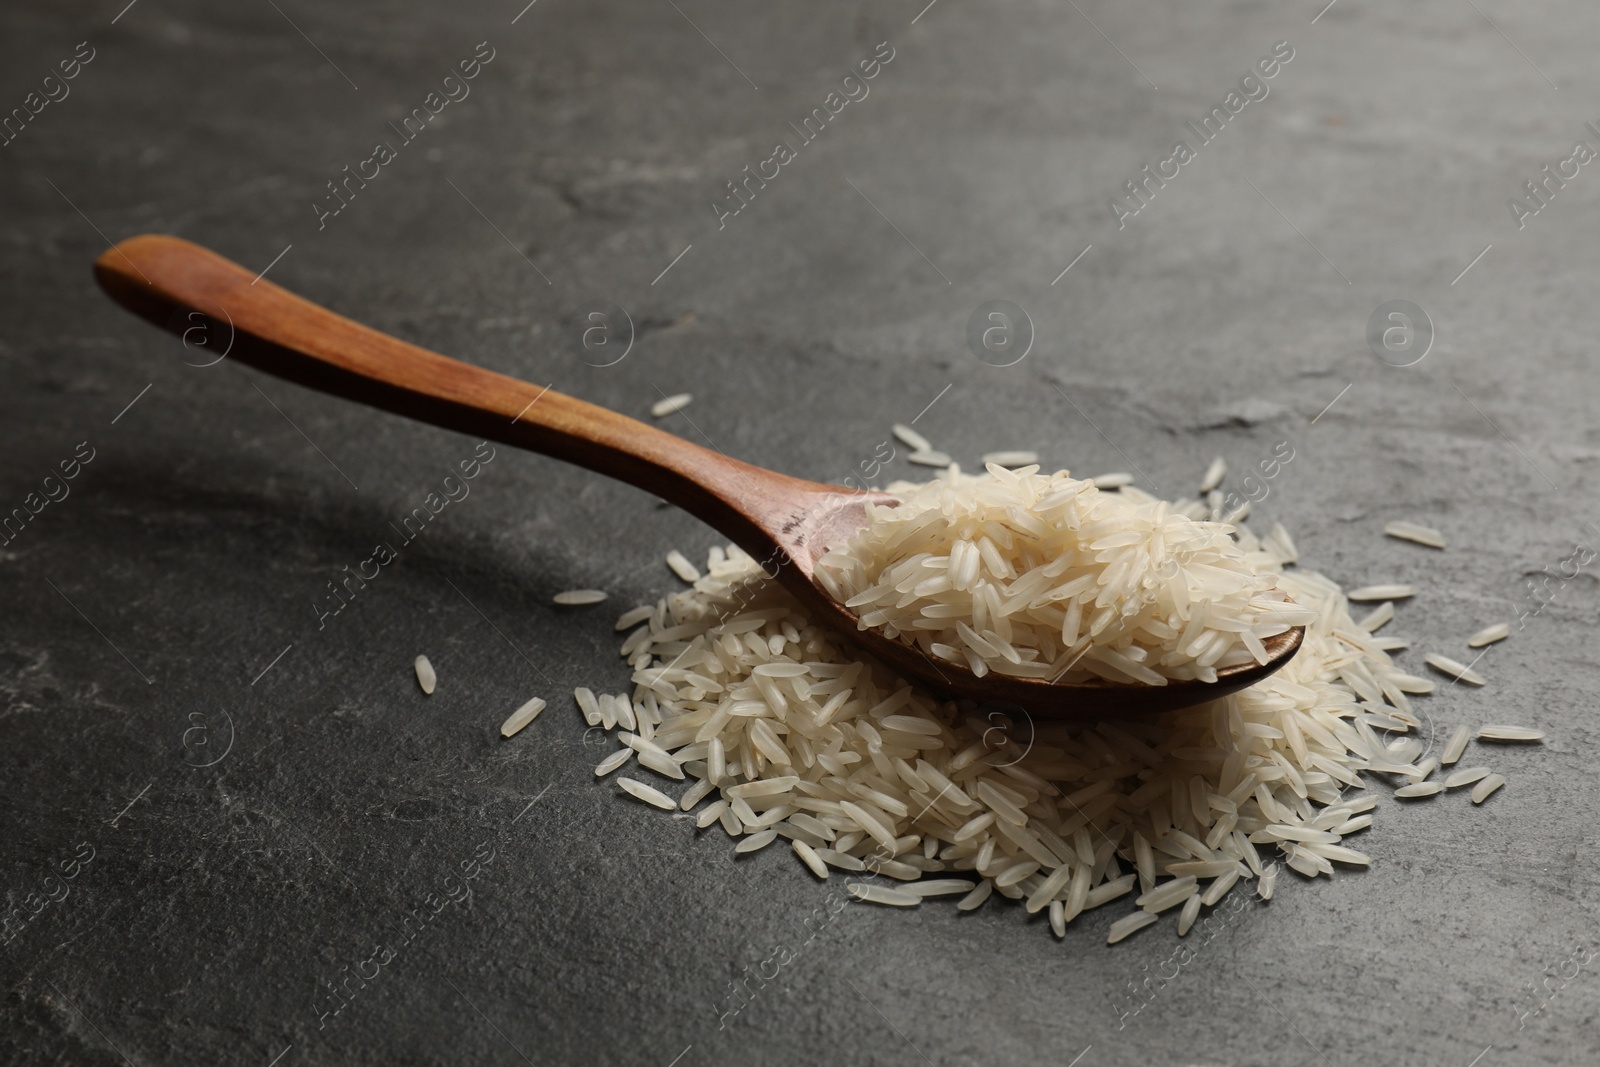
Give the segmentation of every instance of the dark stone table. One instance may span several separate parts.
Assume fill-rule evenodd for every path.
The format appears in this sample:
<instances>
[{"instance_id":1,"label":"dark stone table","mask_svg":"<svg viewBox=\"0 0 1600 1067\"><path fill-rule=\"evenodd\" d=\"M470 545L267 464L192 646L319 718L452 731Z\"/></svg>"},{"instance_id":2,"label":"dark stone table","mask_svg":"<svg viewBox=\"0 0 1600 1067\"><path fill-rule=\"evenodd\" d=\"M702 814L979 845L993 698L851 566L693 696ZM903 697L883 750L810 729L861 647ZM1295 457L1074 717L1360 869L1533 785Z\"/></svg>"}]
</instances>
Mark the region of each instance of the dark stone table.
<instances>
[{"instance_id":1,"label":"dark stone table","mask_svg":"<svg viewBox=\"0 0 1600 1067\"><path fill-rule=\"evenodd\" d=\"M1592 567L1531 600L1526 583L1600 536L1594 390L1599 178L1573 144L1600 149L1593 5L1480 3L984 4L489 3L71 2L0 13L0 185L2 511L21 508L0 545L0 753L4 998L0 1061L23 1064L1081 1064L1580 1064L1600 1055L1593 771L1596 585ZM1128 469L1151 491L1187 496L1214 454L1245 470L1287 440L1297 457L1266 485L1252 521L1286 523L1308 564L1344 583L1416 582L1392 630L1427 648L1466 657L1465 635L1496 620L1515 630L1478 663L1491 684L1424 699L1430 732L1493 720L1539 725L1549 741L1487 754L1511 784L1479 809L1460 796L1379 806L1369 872L1281 882L1277 899L1227 914L1179 961L1170 922L1108 948L1115 906L1083 917L1060 943L1014 907L849 908L779 848L734 861L726 839L632 803L590 772L600 756L568 694L626 684L611 620L677 584L660 560L672 546L702 559L712 532L640 491L507 447L336 616L319 599L474 451L475 441L307 392L135 321L96 291L88 266L111 242L144 231L187 236L341 312L412 341L636 415L678 391L695 401L661 425L731 454L813 479L843 481L905 421L970 467L988 450L1024 447L1083 475ZM991 300L1011 301L1010 332L969 346L969 321ZM1381 536L1400 517L1446 530L1444 553ZM497 724L532 694L552 708L510 743ZM557 609L552 593L595 585L611 593L603 608ZM421 696L410 663L425 651L439 670L439 692ZM901 451L879 479L916 476Z\"/></svg>"}]
</instances>

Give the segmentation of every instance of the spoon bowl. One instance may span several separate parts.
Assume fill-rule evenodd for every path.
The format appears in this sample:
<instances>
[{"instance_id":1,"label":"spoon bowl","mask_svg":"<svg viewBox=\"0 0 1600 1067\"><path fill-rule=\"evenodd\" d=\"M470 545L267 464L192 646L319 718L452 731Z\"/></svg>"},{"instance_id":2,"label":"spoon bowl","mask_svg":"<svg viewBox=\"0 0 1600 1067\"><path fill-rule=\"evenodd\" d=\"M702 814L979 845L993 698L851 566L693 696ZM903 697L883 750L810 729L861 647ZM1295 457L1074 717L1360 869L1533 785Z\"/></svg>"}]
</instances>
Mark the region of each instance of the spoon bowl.
<instances>
[{"instance_id":1,"label":"spoon bowl","mask_svg":"<svg viewBox=\"0 0 1600 1067\"><path fill-rule=\"evenodd\" d=\"M1219 670L1217 682L1173 681L1161 686L1095 680L1068 684L998 675L975 676L968 667L930 657L920 649L859 625L858 616L816 584L815 569L822 553L865 526L867 503L895 504L889 494L848 490L764 470L571 396L442 356L371 329L293 294L205 248L171 236L147 235L127 239L103 253L93 266L98 283L122 307L182 336L186 347L210 363L225 357L305 386L439 426L558 458L635 485L684 509L731 539L765 567L813 616L907 679L944 695L992 705L1016 705L1039 717L1105 717L1170 710L1213 700L1259 681L1288 662L1300 648L1304 630L1298 627L1265 642L1269 661Z\"/></svg>"}]
</instances>

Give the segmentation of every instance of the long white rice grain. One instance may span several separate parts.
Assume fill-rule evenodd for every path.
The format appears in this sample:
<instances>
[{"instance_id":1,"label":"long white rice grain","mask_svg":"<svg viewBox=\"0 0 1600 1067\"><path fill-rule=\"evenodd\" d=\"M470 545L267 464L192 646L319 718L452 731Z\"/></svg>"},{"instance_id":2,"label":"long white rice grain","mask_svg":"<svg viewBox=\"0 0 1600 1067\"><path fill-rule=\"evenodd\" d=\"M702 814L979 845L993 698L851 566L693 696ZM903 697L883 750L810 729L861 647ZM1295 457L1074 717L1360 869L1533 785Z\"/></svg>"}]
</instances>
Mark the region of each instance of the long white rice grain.
<instances>
[{"instance_id":1,"label":"long white rice grain","mask_svg":"<svg viewBox=\"0 0 1600 1067\"><path fill-rule=\"evenodd\" d=\"M1424 655L1424 659L1427 664L1442 673L1473 686L1483 686L1488 682L1486 678L1466 665L1444 655L1430 652Z\"/></svg>"},{"instance_id":2,"label":"long white rice grain","mask_svg":"<svg viewBox=\"0 0 1600 1067\"><path fill-rule=\"evenodd\" d=\"M719 821L728 809L728 802L724 800L718 800L704 808L696 818L697 828L704 829Z\"/></svg>"},{"instance_id":3,"label":"long white rice grain","mask_svg":"<svg viewBox=\"0 0 1600 1067\"><path fill-rule=\"evenodd\" d=\"M833 849L816 849L817 855L828 865L843 870L854 872L860 872L865 870L865 864L858 858Z\"/></svg>"},{"instance_id":4,"label":"long white rice grain","mask_svg":"<svg viewBox=\"0 0 1600 1067\"><path fill-rule=\"evenodd\" d=\"M953 461L949 454L934 450L916 450L907 455L908 462L924 466L939 468L949 468Z\"/></svg>"},{"instance_id":5,"label":"long white rice grain","mask_svg":"<svg viewBox=\"0 0 1600 1067\"><path fill-rule=\"evenodd\" d=\"M1392 601L1386 601L1356 623L1360 628L1368 633L1374 633L1384 625L1393 619L1395 615L1395 609Z\"/></svg>"},{"instance_id":6,"label":"long white rice grain","mask_svg":"<svg viewBox=\"0 0 1600 1067\"><path fill-rule=\"evenodd\" d=\"M1215 906L1233 887L1237 882L1240 876L1239 871L1235 869L1216 879L1210 884L1201 896L1202 903L1206 906Z\"/></svg>"},{"instance_id":7,"label":"long white rice grain","mask_svg":"<svg viewBox=\"0 0 1600 1067\"><path fill-rule=\"evenodd\" d=\"M1471 738L1471 730L1463 725L1457 725L1452 731L1441 755L1440 761L1443 766L1450 766L1456 763L1464 752Z\"/></svg>"},{"instance_id":8,"label":"long white rice grain","mask_svg":"<svg viewBox=\"0 0 1600 1067\"><path fill-rule=\"evenodd\" d=\"M618 784L622 789L643 802L663 810L672 811L677 810L677 801L666 794L644 783L627 777L617 779Z\"/></svg>"},{"instance_id":9,"label":"long white rice grain","mask_svg":"<svg viewBox=\"0 0 1600 1067\"><path fill-rule=\"evenodd\" d=\"M1084 899L1083 910L1091 910L1099 907L1132 891L1137 876L1131 872L1116 879L1105 882L1089 890Z\"/></svg>"},{"instance_id":10,"label":"long white rice grain","mask_svg":"<svg viewBox=\"0 0 1600 1067\"><path fill-rule=\"evenodd\" d=\"M1372 817L1368 815L1361 815L1331 828L1332 832L1336 833L1341 839L1368 828L1372 825Z\"/></svg>"},{"instance_id":11,"label":"long white rice grain","mask_svg":"<svg viewBox=\"0 0 1600 1067\"><path fill-rule=\"evenodd\" d=\"M1173 879L1159 885L1153 890L1136 898L1135 904L1152 913L1163 911L1182 902L1196 891L1197 881L1192 875Z\"/></svg>"},{"instance_id":12,"label":"long white rice grain","mask_svg":"<svg viewBox=\"0 0 1600 1067\"><path fill-rule=\"evenodd\" d=\"M1264 901L1271 900L1274 892L1278 869L1278 865L1274 864L1265 869L1259 879L1257 887L1258 896Z\"/></svg>"},{"instance_id":13,"label":"long white rice grain","mask_svg":"<svg viewBox=\"0 0 1600 1067\"><path fill-rule=\"evenodd\" d=\"M678 578L686 582L693 583L701 579L701 573L682 553L675 549L669 552L665 558L665 562Z\"/></svg>"},{"instance_id":14,"label":"long white rice grain","mask_svg":"<svg viewBox=\"0 0 1600 1067\"><path fill-rule=\"evenodd\" d=\"M1479 727L1476 735L1479 740L1509 742L1532 742L1541 740L1546 736L1543 732L1533 728L1516 725L1500 724L1486 724Z\"/></svg>"},{"instance_id":15,"label":"long white rice grain","mask_svg":"<svg viewBox=\"0 0 1600 1067\"><path fill-rule=\"evenodd\" d=\"M1225 459L1219 456L1213 459L1202 478L1198 491L1203 495L1217 488L1223 481L1227 471L1227 465Z\"/></svg>"},{"instance_id":16,"label":"long white rice grain","mask_svg":"<svg viewBox=\"0 0 1600 1067\"><path fill-rule=\"evenodd\" d=\"M1156 922L1159 917L1155 912L1142 911L1136 912L1114 922L1108 931L1107 944L1113 944L1119 942L1139 930Z\"/></svg>"},{"instance_id":17,"label":"long white rice grain","mask_svg":"<svg viewBox=\"0 0 1600 1067\"><path fill-rule=\"evenodd\" d=\"M820 880L827 880L829 876L828 869L813 847L797 838L791 841L792 849L812 873Z\"/></svg>"},{"instance_id":18,"label":"long white rice grain","mask_svg":"<svg viewBox=\"0 0 1600 1067\"><path fill-rule=\"evenodd\" d=\"M923 898L917 894L907 891L882 887L866 883L849 883L845 886L849 893L864 902L884 905L908 907L919 905Z\"/></svg>"},{"instance_id":19,"label":"long white rice grain","mask_svg":"<svg viewBox=\"0 0 1600 1067\"><path fill-rule=\"evenodd\" d=\"M993 884L991 880L985 878L968 894L957 903L957 908L962 911L970 911L974 910L983 904L993 892Z\"/></svg>"},{"instance_id":20,"label":"long white rice grain","mask_svg":"<svg viewBox=\"0 0 1600 1067\"><path fill-rule=\"evenodd\" d=\"M522 705L507 718L501 725L500 731L503 738L510 738L519 732L532 722L546 707L546 701L538 697L533 697Z\"/></svg>"},{"instance_id":21,"label":"long white rice grain","mask_svg":"<svg viewBox=\"0 0 1600 1067\"><path fill-rule=\"evenodd\" d=\"M992 463L1004 468L1016 468L1025 467L1040 462L1037 453L1032 451L1013 450L987 453L982 458L982 462L986 465Z\"/></svg>"},{"instance_id":22,"label":"long white rice grain","mask_svg":"<svg viewBox=\"0 0 1600 1067\"><path fill-rule=\"evenodd\" d=\"M1484 628L1473 634L1468 640L1469 647L1478 648L1506 639L1510 633L1509 625L1504 623L1497 623Z\"/></svg>"},{"instance_id":23,"label":"long white rice grain","mask_svg":"<svg viewBox=\"0 0 1600 1067\"><path fill-rule=\"evenodd\" d=\"M1180 912L1177 927L1177 932L1180 937L1185 936L1198 916L1202 903L1201 897L1198 895L1187 898Z\"/></svg>"},{"instance_id":24,"label":"long white rice grain","mask_svg":"<svg viewBox=\"0 0 1600 1067\"><path fill-rule=\"evenodd\" d=\"M418 655L414 662L414 670L420 687L426 696L434 693L437 682L436 673L426 655Z\"/></svg>"},{"instance_id":25,"label":"long white rice grain","mask_svg":"<svg viewBox=\"0 0 1600 1067\"><path fill-rule=\"evenodd\" d=\"M634 757L634 749L618 749L595 766L595 777L604 777Z\"/></svg>"},{"instance_id":26,"label":"long white rice grain","mask_svg":"<svg viewBox=\"0 0 1600 1067\"><path fill-rule=\"evenodd\" d=\"M1353 602L1377 601L1403 599L1415 596L1418 591L1415 586L1400 584L1388 584L1362 587L1344 593L1346 599Z\"/></svg>"},{"instance_id":27,"label":"long white rice grain","mask_svg":"<svg viewBox=\"0 0 1600 1067\"><path fill-rule=\"evenodd\" d=\"M1391 537L1409 541L1441 550L1446 547L1442 533L1434 529L1405 521L1391 521L1384 528L1385 534Z\"/></svg>"},{"instance_id":28,"label":"long white rice grain","mask_svg":"<svg viewBox=\"0 0 1600 1067\"><path fill-rule=\"evenodd\" d=\"M1358 866L1369 866L1371 862L1371 856L1350 848L1338 845L1312 845L1308 848L1328 860Z\"/></svg>"},{"instance_id":29,"label":"long white rice grain","mask_svg":"<svg viewBox=\"0 0 1600 1067\"><path fill-rule=\"evenodd\" d=\"M685 779L685 773L680 764L672 758L653 751L640 751L637 758L640 765L672 779L681 780Z\"/></svg>"},{"instance_id":30,"label":"long white rice grain","mask_svg":"<svg viewBox=\"0 0 1600 1067\"><path fill-rule=\"evenodd\" d=\"M1439 782L1418 782L1403 786L1395 790L1394 795L1398 798L1406 799L1426 797L1435 795L1443 791L1445 787Z\"/></svg>"},{"instance_id":31,"label":"long white rice grain","mask_svg":"<svg viewBox=\"0 0 1600 1067\"><path fill-rule=\"evenodd\" d=\"M913 451L927 452L933 450L932 444L921 434L908 425L895 423L892 428L893 435Z\"/></svg>"},{"instance_id":32,"label":"long white rice grain","mask_svg":"<svg viewBox=\"0 0 1600 1067\"><path fill-rule=\"evenodd\" d=\"M552 600L556 605L571 606L589 605L602 602L607 599L607 594L603 590L589 589L575 589L565 591L555 594Z\"/></svg>"},{"instance_id":33,"label":"long white rice grain","mask_svg":"<svg viewBox=\"0 0 1600 1067\"><path fill-rule=\"evenodd\" d=\"M707 796L713 787L712 783L707 779L700 779L688 788L679 799L679 809L686 812L693 808L703 799Z\"/></svg>"},{"instance_id":34,"label":"long white rice grain","mask_svg":"<svg viewBox=\"0 0 1600 1067\"><path fill-rule=\"evenodd\" d=\"M757 851L771 844L777 837L777 831L773 829L765 829L744 838L735 848L735 852L741 854Z\"/></svg>"},{"instance_id":35,"label":"long white rice grain","mask_svg":"<svg viewBox=\"0 0 1600 1067\"><path fill-rule=\"evenodd\" d=\"M648 604L629 610L619 617L615 624L615 630L619 632L630 629L649 619L654 614L654 608Z\"/></svg>"},{"instance_id":36,"label":"long white rice grain","mask_svg":"<svg viewBox=\"0 0 1600 1067\"><path fill-rule=\"evenodd\" d=\"M1486 777L1491 773L1490 768L1481 766L1457 770L1445 778L1444 783L1447 789L1453 789L1472 784Z\"/></svg>"},{"instance_id":37,"label":"long white rice grain","mask_svg":"<svg viewBox=\"0 0 1600 1067\"><path fill-rule=\"evenodd\" d=\"M1096 488L1104 490L1118 490L1132 484L1134 478L1132 474L1124 472L1113 472L1096 476L1090 479L1092 483Z\"/></svg>"},{"instance_id":38,"label":"long white rice grain","mask_svg":"<svg viewBox=\"0 0 1600 1067\"><path fill-rule=\"evenodd\" d=\"M666 397L655 402L650 410L653 417L662 418L677 412L689 405L693 398L692 394L682 393Z\"/></svg>"},{"instance_id":39,"label":"long white rice grain","mask_svg":"<svg viewBox=\"0 0 1600 1067\"><path fill-rule=\"evenodd\" d=\"M968 879L948 878L946 879L927 879L909 883L900 888L923 897L945 896L969 893L977 887Z\"/></svg>"},{"instance_id":40,"label":"long white rice grain","mask_svg":"<svg viewBox=\"0 0 1600 1067\"><path fill-rule=\"evenodd\" d=\"M1505 785L1506 779L1501 775L1496 773L1489 775L1476 784L1471 793L1471 799L1474 804L1481 804L1495 792Z\"/></svg>"}]
</instances>

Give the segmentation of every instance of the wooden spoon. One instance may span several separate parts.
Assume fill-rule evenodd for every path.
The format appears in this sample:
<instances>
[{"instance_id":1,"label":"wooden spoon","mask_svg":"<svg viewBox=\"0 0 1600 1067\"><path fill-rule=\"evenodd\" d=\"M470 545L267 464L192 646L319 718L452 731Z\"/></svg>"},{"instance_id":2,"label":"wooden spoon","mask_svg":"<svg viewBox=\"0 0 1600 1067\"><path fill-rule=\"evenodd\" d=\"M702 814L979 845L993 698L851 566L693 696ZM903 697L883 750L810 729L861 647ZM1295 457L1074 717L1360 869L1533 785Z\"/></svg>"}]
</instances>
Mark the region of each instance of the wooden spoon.
<instances>
[{"instance_id":1,"label":"wooden spoon","mask_svg":"<svg viewBox=\"0 0 1600 1067\"><path fill-rule=\"evenodd\" d=\"M1286 663L1300 647L1303 631L1297 628L1268 641L1269 662L1219 670L1217 682L1170 682L1163 687L1102 681L1069 685L990 674L980 679L963 666L933 659L915 647L859 627L857 616L814 582L818 556L865 525L865 504L896 502L888 494L850 491L757 468L582 400L444 357L368 328L299 297L202 247L167 235L146 235L125 240L100 256L94 266L97 282L121 306L194 342L204 341L208 360L227 357L305 386L463 433L535 451L620 479L669 500L725 535L765 566L815 619L835 629L904 677L949 696L970 698L987 705L1016 705L1039 716L1107 716L1174 709L1215 699L1262 679Z\"/></svg>"}]
</instances>

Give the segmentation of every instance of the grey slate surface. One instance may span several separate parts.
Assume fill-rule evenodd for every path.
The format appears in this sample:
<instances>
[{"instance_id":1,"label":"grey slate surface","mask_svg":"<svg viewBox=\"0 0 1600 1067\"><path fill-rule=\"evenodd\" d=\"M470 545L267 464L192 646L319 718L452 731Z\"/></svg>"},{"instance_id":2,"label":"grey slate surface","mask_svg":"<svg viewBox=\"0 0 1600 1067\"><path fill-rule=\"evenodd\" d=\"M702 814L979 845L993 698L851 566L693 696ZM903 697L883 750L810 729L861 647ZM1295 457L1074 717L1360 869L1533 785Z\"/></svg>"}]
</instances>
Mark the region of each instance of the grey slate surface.
<instances>
[{"instance_id":1,"label":"grey slate surface","mask_svg":"<svg viewBox=\"0 0 1600 1067\"><path fill-rule=\"evenodd\" d=\"M83 441L94 460L0 552L0 896L6 905L0 1062L23 1064L1081 1064L1584 1064L1599 1054L1595 845L1596 580L1587 570L1480 663L1488 688L1446 687L1425 702L1431 726L1522 721L1549 731L1545 745L1482 752L1512 783L1479 810L1460 797L1380 805L1369 872L1281 882L1277 900L1235 914L1180 968L1170 921L1108 949L1114 907L1084 917L1060 943L1014 908L846 909L780 849L734 860L725 839L633 803L590 774L600 755L565 694L625 682L610 623L618 610L676 585L659 559L670 546L701 555L713 534L637 490L505 448L379 579L319 631L313 601L473 450L472 441L307 392L226 362L212 367L102 298L87 268L110 240L156 230L197 240L330 307L416 342L634 414L678 390L696 398L667 428L765 466L837 482L927 404L917 426L968 466L991 448L1032 448L1082 474L1136 468L1145 487L1186 495L1213 454L1245 469L1287 439L1297 451L1255 512L1294 531L1305 562L1344 583L1417 582L1393 629L1426 648L1465 656L1465 635L1527 608L1524 580L1596 538L1595 297L1600 180L1585 167L1519 230L1505 200L1600 122L1600 17L1590 5L1291 3L713 3L259 3L10 5L0 16L0 107L16 107L84 39L95 57L0 153L1 508L17 507ZM1106 202L1283 39L1295 58L1120 231ZM710 204L884 40L894 60L723 229ZM483 72L320 231L312 204L484 40L495 52ZM1423 361L1400 369L1376 359L1363 336L1374 307L1396 298L1425 307L1438 337ZM1038 335L1021 363L988 366L963 341L969 315L992 298L1022 305ZM637 338L622 363L591 367L578 341L589 310L606 300L628 310ZM1452 545L1440 554L1380 536L1394 517L1443 527ZM526 734L502 744L498 721L533 693L553 706ZM613 594L601 609L556 610L551 593L593 584ZM728 985L773 963L788 961L735 1016ZM409 664L422 651L439 669L438 694L423 698Z\"/></svg>"}]
</instances>

